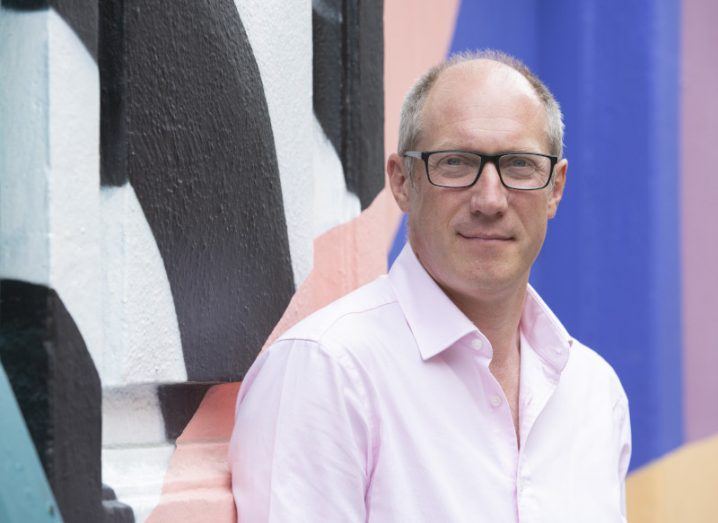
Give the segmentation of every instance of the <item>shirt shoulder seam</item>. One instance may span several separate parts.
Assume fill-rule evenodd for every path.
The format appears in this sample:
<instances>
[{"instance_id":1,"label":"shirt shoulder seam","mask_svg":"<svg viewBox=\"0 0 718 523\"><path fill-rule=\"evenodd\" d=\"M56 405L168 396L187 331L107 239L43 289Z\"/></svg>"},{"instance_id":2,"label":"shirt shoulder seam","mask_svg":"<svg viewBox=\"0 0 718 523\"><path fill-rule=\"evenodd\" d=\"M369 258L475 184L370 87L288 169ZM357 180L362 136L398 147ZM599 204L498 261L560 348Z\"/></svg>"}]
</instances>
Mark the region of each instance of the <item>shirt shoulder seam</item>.
<instances>
[{"instance_id":1,"label":"shirt shoulder seam","mask_svg":"<svg viewBox=\"0 0 718 523\"><path fill-rule=\"evenodd\" d=\"M315 336L297 334L299 335L282 336L276 341L300 341L313 342L323 346L323 340L327 333L340 321L346 317L370 312L395 303L398 303L395 297L378 304L358 310L347 311L339 315L333 319Z\"/></svg>"}]
</instances>

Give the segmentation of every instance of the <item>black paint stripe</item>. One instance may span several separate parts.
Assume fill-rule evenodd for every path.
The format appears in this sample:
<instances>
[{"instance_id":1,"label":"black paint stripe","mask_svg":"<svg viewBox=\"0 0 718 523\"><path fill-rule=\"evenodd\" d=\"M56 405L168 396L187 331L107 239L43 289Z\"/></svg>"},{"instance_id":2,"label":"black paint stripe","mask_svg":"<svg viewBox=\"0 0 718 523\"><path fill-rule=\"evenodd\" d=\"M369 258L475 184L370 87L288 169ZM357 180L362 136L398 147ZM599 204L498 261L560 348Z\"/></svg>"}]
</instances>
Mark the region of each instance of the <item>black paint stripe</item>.
<instances>
[{"instance_id":1,"label":"black paint stripe","mask_svg":"<svg viewBox=\"0 0 718 523\"><path fill-rule=\"evenodd\" d=\"M28 11L46 9L50 6L48 0L0 0L0 6L5 9L23 11Z\"/></svg>"},{"instance_id":2,"label":"black paint stripe","mask_svg":"<svg viewBox=\"0 0 718 523\"><path fill-rule=\"evenodd\" d=\"M63 517L65 521L101 521L101 402L100 381L81 334L61 300L53 290L42 286L14 280L0 280L0 358L7 373Z\"/></svg>"},{"instance_id":3,"label":"black paint stripe","mask_svg":"<svg viewBox=\"0 0 718 523\"><path fill-rule=\"evenodd\" d=\"M314 0L312 13L313 43L313 105L315 114L325 133L332 144L338 156L344 161L342 157L342 128L343 104L342 100L343 66L342 4L344 0Z\"/></svg>"},{"instance_id":4,"label":"black paint stripe","mask_svg":"<svg viewBox=\"0 0 718 523\"><path fill-rule=\"evenodd\" d=\"M196 411L205 395L205 394L212 384L194 383L179 383L181 384L162 385L158 387L158 398L162 414L164 419L165 433L167 439L171 441L176 439L184 430Z\"/></svg>"},{"instance_id":5,"label":"black paint stripe","mask_svg":"<svg viewBox=\"0 0 718 523\"><path fill-rule=\"evenodd\" d=\"M134 523L135 519L133 509L128 505L117 500L114 490L106 484L102 484L102 503L105 516L103 523Z\"/></svg>"},{"instance_id":6,"label":"black paint stripe","mask_svg":"<svg viewBox=\"0 0 718 523\"><path fill-rule=\"evenodd\" d=\"M313 61L314 112L342 162L347 187L359 197L364 210L384 186L383 79L383 0L313 0Z\"/></svg>"},{"instance_id":7,"label":"black paint stripe","mask_svg":"<svg viewBox=\"0 0 718 523\"><path fill-rule=\"evenodd\" d=\"M241 379L288 303L294 289L278 169L271 126L258 68L234 3L228 0L209 2L178 0L168 10L166 2L152 0L124 6L123 52L126 81L123 99L127 141L127 172L161 252L174 299L188 376L190 381L220 381Z\"/></svg>"},{"instance_id":8,"label":"black paint stripe","mask_svg":"<svg viewBox=\"0 0 718 523\"><path fill-rule=\"evenodd\" d=\"M121 186L128 182L127 155L128 151L126 95L127 90L125 68L126 53L125 48L125 0L103 0L100 5L99 44L99 66L101 90L100 133L100 181L103 186Z\"/></svg>"}]
</instances>

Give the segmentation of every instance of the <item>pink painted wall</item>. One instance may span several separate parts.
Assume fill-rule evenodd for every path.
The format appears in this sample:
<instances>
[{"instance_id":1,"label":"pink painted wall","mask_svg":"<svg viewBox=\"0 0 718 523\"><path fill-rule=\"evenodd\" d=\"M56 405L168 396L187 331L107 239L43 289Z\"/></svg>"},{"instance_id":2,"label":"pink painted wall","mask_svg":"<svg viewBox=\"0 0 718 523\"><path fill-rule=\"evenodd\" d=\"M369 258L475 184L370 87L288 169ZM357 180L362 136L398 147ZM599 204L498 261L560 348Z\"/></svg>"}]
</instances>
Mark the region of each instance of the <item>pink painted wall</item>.
<instances>
[{"instance_id":1,"label":"pink painted wall","mask_svg":"<svg viewBox=\"0 0 718 523\"><path fill-rule=\"evenodd\" d=\"M417 78L431 66L439 62L446 57L452 40L460 0L444 0L440 2L433 0L388 0L384 2L385 67L385 151L387 155L395 151L397 142L400 107L406 93Z\"/></svg>"},{"instance_id":2,"label":"pink painted wall","mask_svg":"<svg viewBox=\"0 0 718 523\"><path fill-rule=\"evenodd\" d=\"M681 202L683 210L682 237L683 244L684 378L685 440L689 442L718 433L718 343L715 332L718 316L718 231L716 227L716 203L718 199L718 174L715 167L718 163L718 65L714 51L718 42L718 3L710 0L683 0L682 41L682 170Z\"/></svg>"}]
</instances>

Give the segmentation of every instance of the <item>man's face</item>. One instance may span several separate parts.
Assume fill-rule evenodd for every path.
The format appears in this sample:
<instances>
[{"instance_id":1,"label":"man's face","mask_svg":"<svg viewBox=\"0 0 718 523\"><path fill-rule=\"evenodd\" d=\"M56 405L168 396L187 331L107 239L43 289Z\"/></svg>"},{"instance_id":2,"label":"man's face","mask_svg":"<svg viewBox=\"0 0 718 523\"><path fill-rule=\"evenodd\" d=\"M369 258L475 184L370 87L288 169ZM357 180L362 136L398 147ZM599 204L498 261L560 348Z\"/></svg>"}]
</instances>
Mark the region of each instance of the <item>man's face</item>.
<instances>
[{"instance_id":1,"label":"man's face","mask_svg":"<svg viewBox=\"0 0 718 523\"><path fill-rule=\"evenodd\" d=\"M555 168L555 181L545 189L532 191L511 190L504 187L493 164L486 164L475 186L463 189L447 189L430 185L422 161L413 159L412 174L407 173L401 158L393 154L388 163L391 186L399 205L408 215L410 242L420 261L435 280L452 298L462 300L480 295L485 298L502 295L525 287L531 267L539 252L545 237L548 219L554 216L563 191L567 163L563 159ZM422 134L415 149L421 151L456 149L491 154L513 151L550 154L546 128L546 112L527 80L517 72L501 64L488 61L478 61L456 65L444 71L429 93L422 115Z\"/></svg>"}]
</instances>

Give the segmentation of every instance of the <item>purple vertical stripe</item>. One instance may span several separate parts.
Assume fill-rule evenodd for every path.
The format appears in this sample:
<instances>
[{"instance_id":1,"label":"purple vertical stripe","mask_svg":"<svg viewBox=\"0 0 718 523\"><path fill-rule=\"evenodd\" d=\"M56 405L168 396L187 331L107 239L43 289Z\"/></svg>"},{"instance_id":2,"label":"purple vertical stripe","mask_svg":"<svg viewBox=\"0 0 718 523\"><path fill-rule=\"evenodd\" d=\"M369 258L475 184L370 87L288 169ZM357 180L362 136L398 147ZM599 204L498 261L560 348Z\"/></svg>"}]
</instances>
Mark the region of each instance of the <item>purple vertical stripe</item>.
<instances>
[{"instance_id":1,"label":"purple vertical stripe","mask_svg":"<svg viewBox=\"0 0 718 523\"><path fill-rule=\"evenodd\" d=\"M716 206L718 198L718 62L715 55L718 48L718 37L715 30L718 25L718 3L699 0L683 0L682 59L683 96L682 103L682 198L683 217L682 238L684 277L683 291L684 311L684 393L685 435L687 443L718 432L718 344L715 332L718 316L718 231L716 227Z\"/></svg>"}]
</instances>

